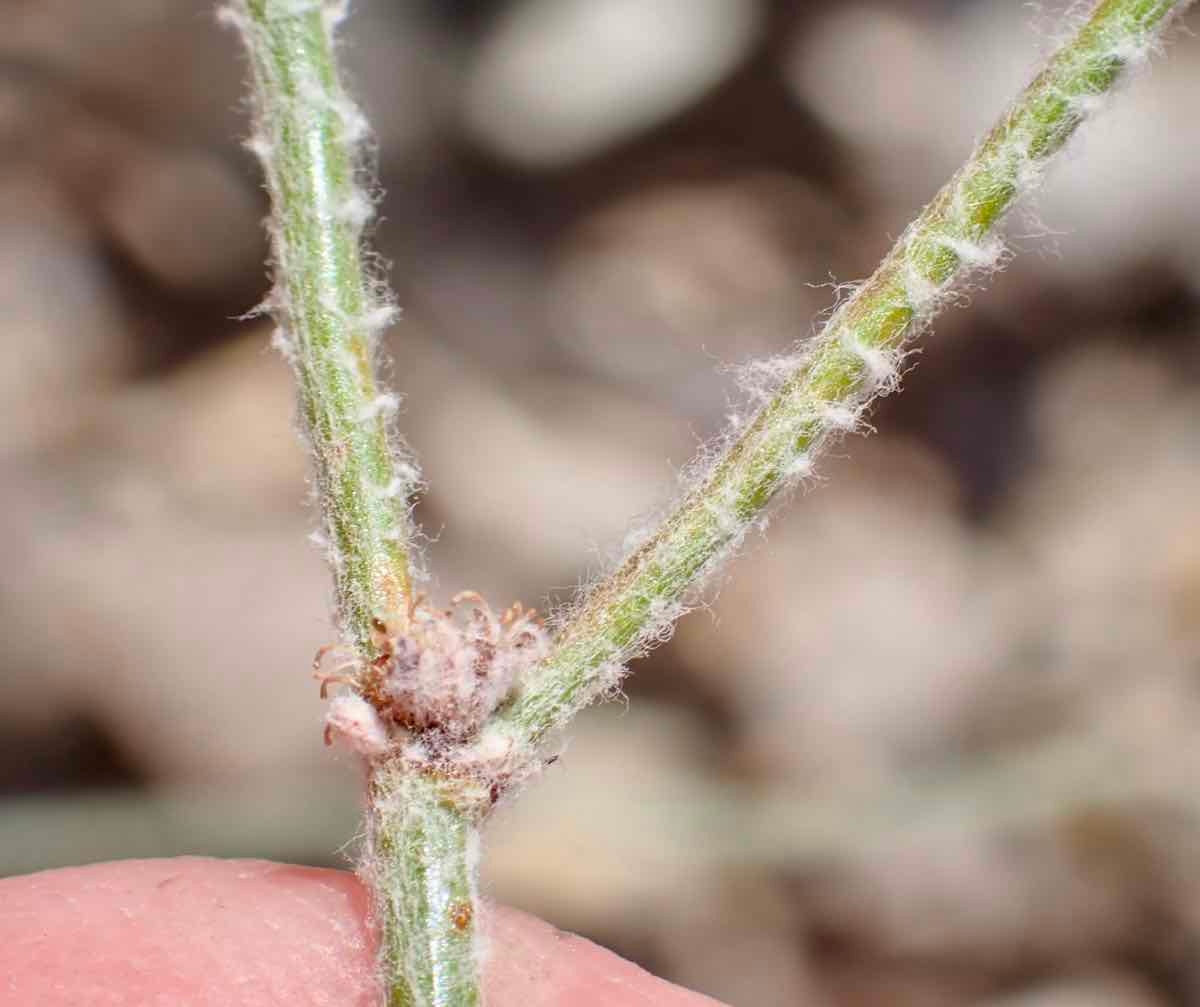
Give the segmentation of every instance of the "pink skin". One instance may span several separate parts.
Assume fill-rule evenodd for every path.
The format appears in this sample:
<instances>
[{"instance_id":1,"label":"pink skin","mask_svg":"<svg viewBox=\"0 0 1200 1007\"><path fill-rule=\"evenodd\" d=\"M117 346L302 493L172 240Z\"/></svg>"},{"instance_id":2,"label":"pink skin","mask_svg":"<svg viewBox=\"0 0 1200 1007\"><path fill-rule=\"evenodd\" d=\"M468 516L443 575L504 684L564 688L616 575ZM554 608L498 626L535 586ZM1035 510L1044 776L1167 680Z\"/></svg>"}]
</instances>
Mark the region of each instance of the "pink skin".
<instances>
[{"instance_id":1,"label":"pink skin","mask_svg":"<svg viewBox=\"0 0 1200 1007\"><path fill-rule=\"evenodd\" d=\"M262 862L187 858L109 863L0 880L0 1007L343 1007L377 1007L372 984L372 936L365 922L366 896L354 877L346 873ZM485 983L489 1007L719 1007L713 1000L673 986L581 938L560 932L541 921L504 907L488 907L484 921L488 950Z\"/></svg>"}]
</instances>

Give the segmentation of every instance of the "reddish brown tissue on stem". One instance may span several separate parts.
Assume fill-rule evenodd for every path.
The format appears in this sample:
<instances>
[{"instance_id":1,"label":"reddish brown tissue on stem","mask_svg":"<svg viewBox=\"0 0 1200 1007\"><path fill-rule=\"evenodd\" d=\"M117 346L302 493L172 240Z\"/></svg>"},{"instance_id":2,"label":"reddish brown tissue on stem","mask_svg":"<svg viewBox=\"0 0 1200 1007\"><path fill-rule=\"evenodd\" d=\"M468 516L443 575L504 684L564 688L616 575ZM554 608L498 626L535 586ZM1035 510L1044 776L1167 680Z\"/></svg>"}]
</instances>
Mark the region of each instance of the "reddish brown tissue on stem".
<instances>
[{"instance_id":1,"label":"reddish brown tissue on stem","mask_svg":"<svg viewBox=\"0 0 1200 1007\"><path fill-rule=\"evenodd\" d=\"M339 648L321 648L314 663L324 696L330 683L348 685L352 691L335 699L326 720L326 737L342 736L368 758L385 754L395 742L417 733L438 747L460 744L474 736L489 716L516 690L526 671L545 657L549 648L549 636L534 611L515 603L498 616L477 592L464 591L454 597L449 608L439 610L419 596L401 617L376 621L374 639L375 657L369 660L350 655L327 672L320 667L328 655L339 653Z\"/></svg>"}]
</instances>

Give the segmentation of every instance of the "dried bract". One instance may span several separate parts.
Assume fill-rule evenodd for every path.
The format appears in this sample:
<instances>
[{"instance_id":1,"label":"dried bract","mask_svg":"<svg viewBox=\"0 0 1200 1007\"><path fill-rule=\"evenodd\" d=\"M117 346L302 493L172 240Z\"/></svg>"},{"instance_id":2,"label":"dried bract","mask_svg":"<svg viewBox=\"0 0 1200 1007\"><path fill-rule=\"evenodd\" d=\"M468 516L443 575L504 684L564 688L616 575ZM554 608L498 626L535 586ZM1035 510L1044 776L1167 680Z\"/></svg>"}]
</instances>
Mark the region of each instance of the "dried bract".
<instances>
[{"instance_id":1,"label":"dried bract","mask_svg":"<svg viewBox=\"0 0 1200 1007\"><path fill-rule=\"evenodd\" d=\"M375 643L377 656L368 662L353 658L331 673L318 669L328 649L317 655L318 674L324 692L331 681L349 685L363 706L355 706L356 717L348 719L338 697L326 718L327 736L339 735L368 758L383 756L390 747L416 733L438 750L470 740L494 710L512 694L527 670L544 658L549 648L549 636L535 614L517 602L498 617L479 594L468 591L456 595L449 609L437 609L418 599L402 618L376 624ZM365 706L376 714L378 732L372 724L370 744L363 744L362 720ZM378 746L379 730L390 744Z\"/></svg>"}]
</instances>

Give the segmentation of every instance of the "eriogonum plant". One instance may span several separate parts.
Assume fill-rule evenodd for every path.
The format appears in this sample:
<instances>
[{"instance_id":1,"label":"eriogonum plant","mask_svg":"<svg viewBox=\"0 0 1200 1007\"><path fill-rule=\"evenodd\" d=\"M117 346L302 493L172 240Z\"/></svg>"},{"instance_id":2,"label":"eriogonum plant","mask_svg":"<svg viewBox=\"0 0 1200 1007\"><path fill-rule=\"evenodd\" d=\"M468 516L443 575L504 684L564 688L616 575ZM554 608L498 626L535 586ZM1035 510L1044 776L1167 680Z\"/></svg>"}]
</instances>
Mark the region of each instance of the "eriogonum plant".
<instances>
[{"instance_id":1,"label":"eriogonum plant","mask_svg":"<svg viewBox=\"0 0 1200 1007\"><path fill-rule=\"evenodd\" d=\"M544 627L534 614L515 607L498 615L478 595L462 593L441 608L414 594L415 537L409 512L421 479L391 426L398 399L379 387L374 368L377 338L394 314L384 282L368 268L361 235L374 210L363 145L369 127L346 93L334 57L334 32L348 11L345 0L236 0L222 15L242 32L253 69L257 127L249 144L262 162L273 205L271 228L276 284L265 305L278 320L277 345L295 369L336 586L341 643L319 665L322 689L336 685L325 729L359 751L368 766L367 836L361 871L372 891L379 930L382 994L389 1007L467 1007L481 1002L476 931L477 830L497 800L541 767L543 741L619 680L627 663L667 636L704 581L754 527L763 525L769 503L809 476L822 451L843 434L861 429L874 398L897 389L907 346L951 300L964 274L992 271L1007 253L994 230L1015 201L1038 184L1048 162L1130 66L1150 54L1169 21L1189 0L1099 0L958 171L904 232L873 275L840 304L817 337L788 356L759 364L758 411L733 427L709 464L698 465L675 510L612 571Z\"/></svg>"}]
</instances>

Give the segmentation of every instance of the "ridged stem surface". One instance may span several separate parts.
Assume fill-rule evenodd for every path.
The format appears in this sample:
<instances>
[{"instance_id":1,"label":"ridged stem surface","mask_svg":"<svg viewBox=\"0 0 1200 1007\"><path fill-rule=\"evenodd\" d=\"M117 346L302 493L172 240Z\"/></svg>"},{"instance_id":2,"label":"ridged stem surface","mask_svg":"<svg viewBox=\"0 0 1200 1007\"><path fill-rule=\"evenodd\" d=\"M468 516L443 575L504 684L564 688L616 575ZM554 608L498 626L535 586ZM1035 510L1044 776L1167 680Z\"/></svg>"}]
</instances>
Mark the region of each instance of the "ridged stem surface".
<instances>
[{"instance_id":1,"label":"ridged stem surface","mask_svg":"<svg viewBox=\"0 0 1200 1007\"><path fill-rule=\"evenodd\" d=\"M454 783L426 773L408 771L393 762L374 768L370 785L368 826L372 850L367 871L375 890L381 937L382 972L387 988L386 1007L476 1007L481 1003L476 942L478 832L475 817L460 806Z\"/></svg>"},{"instance_id":2,"label":"ridged stem surface","mask_svg":"<svg viewBox=\"0 0 1200 1007\"><path fill-rule=\"evenodd\" d=\"M493 792L536 760L536 744L618 680L623 665L668 633L692 591L759 521L771 500L809 474L822 446L860 426L871 400L897 386L905 346L950 298L963 273L996 267L1003 252L991 233L1015 200L1036 185L1046 164L1131 62L1148 53L1169 15L1189 0L1102 0L906 232L873 275L835 312L818 338L786 362L756 415L739 430L669 518L583 599L557 635L554 650L483 730L445 762L406 763L400 754L370 763L367 874L374 888L387 1007L476 1007L481 1001L475 940L475 860L481 800L465 790ZM247 40L254 70L260 129L252 144L263 160L274 209L272 229L277 282L271 305L284 330L280 342L296 370L334 569L343 631L363 656L371 656L373 620L404 611L411 594L409 499L418 482L416 471L391 445L386 421L396 401L376 388L371 347L391 310L365 271L360 232L372 213L355 180L365 124L342 90L334 62L331 33L344 5L313 0L239 0L228 14Z\"/></svg>"},{"instance_id":3,"label":"ridged stem surface","mask_svg":"<svg viewBox=\"0 0 1200 1007\"><path fill-rule=\"evenodd\" d=\"M871 399L897 386L902 349L947 301L954 283L965 272L997 266L1002 247L990 238L999 220L1019 196L1036 186L1048 159L1057 152L1129 64L1149 52L1170 14L1188 5L1170 0L1102 0L980 143L970 158L903 234L874 274L836 311L812 345L798 355L766 403L653 535L634 550L611 576L588 591L559 634L551 656L489 728L493 740L526 749L569 720L577 710L614 685L625 663L668 634L693 587L740 542L774 497L809 474L816 455L832 439L859 426Z\"/></svg>"},{"instance_id":4,"label":"ridged stem surface","mask_svg":"<svg viewBox=\"0 0 1200 1007\"><path fill-rule=\"evenodd\" d=\"M249 144L262 161L272 200L271 228L276 284L269 305L281 328L276 340L296 372L303 419L310 442L343 633L363 659L374 657L374 624L408 610L411 593L410 553L414 537L407 507L420 481L416 469L389 435L388 422L398 400L379 389L373 368L374 342L393 314L387 296L366 270L361 234L373 211L358 178L367 125L338 80L332 34L344 5L308 0L241 0L223 13L242 33L250 55L255 85L257 132ZM476 1007L481 999L474 936L476 818L447 796L446 782L427 772L407 772L399 759L386 759L369 766L367 830L371 841L363 871L371 883L380 938L381 979L387 1007Z\"/></svg>"},{"instance_id":5,"label":"ridged stem surface","mask_svg":"<svg viewBox=\"0 0 1200 1007\"><path fill-rule=\"evenodd\" d=\"M416 471L389 440L388 421L397 399L379 391L373 369L374 341L393 311L365 270L360 234L371 214L371 204L356 180L360 147L366 135L365 121L343 90L336 71L332 43L335 8L308 0L244 0L225 14L240 27L250 54L256 88L257 131L250 144L262 161L273 204L271 227L276 284L269 305L280 325L278 342L297 374L304 427L312 446L316 481L334 574L343 632L364 653L370 652L372 619L404 610L411 590L410 551L413 536L407 502L416 487Z\"/></svg>"}]
</instances>

